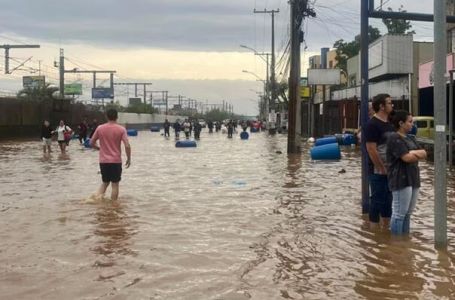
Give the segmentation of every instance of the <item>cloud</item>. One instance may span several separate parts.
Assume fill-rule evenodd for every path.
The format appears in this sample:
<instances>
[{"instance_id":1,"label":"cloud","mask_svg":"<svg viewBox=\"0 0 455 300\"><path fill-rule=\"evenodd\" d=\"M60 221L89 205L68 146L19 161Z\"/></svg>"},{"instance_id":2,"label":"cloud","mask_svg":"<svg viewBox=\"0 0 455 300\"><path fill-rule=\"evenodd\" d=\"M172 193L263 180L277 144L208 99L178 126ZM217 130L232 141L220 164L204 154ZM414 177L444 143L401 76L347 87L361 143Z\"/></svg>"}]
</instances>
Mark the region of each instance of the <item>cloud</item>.
<instances>
[{"instance_id":1,"label":"cloud","mask_svg":"<svg viewBox=\"0 0 455 300\"><path fill-rule=\"evenodd\" d=\"M129 1L90 1L86 0L70 1L57 1L45 0L35 1L17 0L4 3L0 12L0 28L7 32L26 37L31 37L52 42L73 43L81 42L99 46L124 47L149 47L169 49L219 51L233 49L242 41L251 40L254 36L254 17L252 3L248 1L237 0L233 1L178 1L174 0L158 1L133 0Z\"/></svg>"}]
</instances>

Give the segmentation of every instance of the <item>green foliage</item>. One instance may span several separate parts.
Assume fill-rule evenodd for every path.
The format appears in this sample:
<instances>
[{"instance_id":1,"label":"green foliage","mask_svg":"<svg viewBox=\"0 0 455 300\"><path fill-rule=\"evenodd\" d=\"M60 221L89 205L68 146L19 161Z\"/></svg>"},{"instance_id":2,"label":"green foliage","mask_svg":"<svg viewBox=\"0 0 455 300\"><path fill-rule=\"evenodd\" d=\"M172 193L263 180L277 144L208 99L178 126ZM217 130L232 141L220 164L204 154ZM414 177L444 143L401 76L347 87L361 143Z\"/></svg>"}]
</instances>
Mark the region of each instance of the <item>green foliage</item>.
<instances>
[{"instance_id":1,"label":"green foliage","mask_svg":"<svg viewBox=\"0 0 455 300\"><path fill-rule=\"evenodd\" d=\"M337 62L337 68L341 69L347 72L347 60L352 57L358 54L360 50L360 34L355 36L354 40L350 42L346 42L342 39L336 41L333 46L336 50L336 56L335 58ZM369 44L377 39L381 36L379 29L374 27L370 25L368 31L368 40Z\"/></svg>"},{"instance_id":2,"label":"green foliage","mask_svg":"<svg viewBox=\"0 0 455 300\"><path fill-rule=\"evenodd\" d=\"M128 107L124 108L124 112L133 113L143 113L152 114L157 113L157 110L150 104L143 103L139 103L137 104L129 105Z\"/></svg>"},{"instance_id":3,"label":"green foliage","mask_svg":"<svg viewBox=\"0 0 455 300\"><path fill-rule=\"evenodd\" d=\"M387 28L389 34L415 34L414 30L410 31L408 30L412 28L411 22L409 20L399 19L391 19L383 18L382 21ZM403 10L403 6L402 4L398 10L398 12L403 12L404 14L407 10ZM388 7L388 12L393 12L392 8Z\"/></svg>"},{"instance_id":4,"label":"green foliage","mask_svg":"<svg viewBox=\"0 0 455 300\"><path fill-rule=\"evenodd\" d=\"M288 95L287 97L288 89L289 89L288 82L284 81L276 84L276 89L278 100L281 102L288 103Z\"/></svg>"},{"instance_id":5,"label":"green foliage","mask_svg":"<svg viewBox=\"0 0 455 300\"><path fill-rule=\"evenodd\" d=\"M125 110L126 108L120 105L120 103L118 101L114 102L113 101L111 102L107 104L106 103L105 109L107 110L112 108L117 110L119 112L125 112Z\"/></svg>"},{"instance_id":6,"label":"green foliage","mask_svg":"<svg viewBox=\"0 0 455 300\"><path fill-rule=\"evenodd\" d=\"M206 120L217 121L221 121L223 120L232 118L233 115L230 113L226 111L223 111L217 108L215 109L213 109L205 113L205 118Z\"/></svg>"},{"instance_id":7,"label":"green foliage","mask_svg":"<svg viewBox=\"0 0 455 300\"><path fill-rule=\"evenodd\" d=\"M44 86L32 88L25 88L19 91L17 95L18 98L28 100L33 100L37 101L44 100L50 100L56 98L53 94L59 90L59 88L51 85L47 83Z\"/></svg>"}]
</instances>

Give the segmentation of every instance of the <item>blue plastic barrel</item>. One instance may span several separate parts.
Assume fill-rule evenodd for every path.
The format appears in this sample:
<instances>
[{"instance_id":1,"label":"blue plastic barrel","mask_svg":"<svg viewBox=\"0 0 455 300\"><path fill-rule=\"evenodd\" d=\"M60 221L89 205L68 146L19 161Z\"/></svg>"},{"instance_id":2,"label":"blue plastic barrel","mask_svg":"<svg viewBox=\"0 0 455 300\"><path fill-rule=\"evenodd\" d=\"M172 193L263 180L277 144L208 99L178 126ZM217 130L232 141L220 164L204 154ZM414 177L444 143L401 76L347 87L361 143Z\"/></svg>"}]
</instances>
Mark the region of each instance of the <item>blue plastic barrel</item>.
<instances>
[{"instance_id":1,"label":"blue plastic barrel","mask_svg":"<svg viewBox=\"0 0 455 300\"><path fill-rule=\"evenodd\" d=\"M254 127L250 127L250 132L253 133L258 132L258 129Z\"/></svg>"},{"instance_id":2,"label":"blue plastic barrel","mask_svg":"<svg viewBox=\"0 0 455 300\"><path fill-rule=\"evenodd\" d=\"M181 148L192 147L197 147L197 145L195 141L191 140L180 140L176 142L175 147Z\"/></svg>"},{"instance_id":3,"label":"blue plastic barrel","mask_svg":"<svg viewBox=\"0 0 455 300\"><path fill-rule=\"evenodd\" d=\"M87 148L91 148L90 142L90 138L87 138L84 142L84 147Z\"/></svg>"},{"instance_id":4,"label":"blue plastic barrel","mask_svg":"<svg viewBox=\"0 0 455 300\"><path fill-rule=\"evenodd\" d=\"M356 139L354 135L352 134L343 134L342 137L342 141L341 145L351 145L356 144Z\"/></svg>"},{"instance_id":5,"label":"blue plastic barrel","mask_svg":"<svg viewBox=\"0 0 455 300\"><path fill-rule=\"evenodd\" d=\"M334 136L327 136L329 137L325 137L316 139L315 144L315 146L319 146L327 144L336 143L338 143L337 138Z\"/></svg>"},{"instance_id":6,"label":"blue plastic barrel","mask_svg":"<svg viewBox=\"0 0 455 300\"><path fill-rule=\"evenodd\" d=\"M338 143L329 143L331 144L327 144L319 146L314 147L310 150L311 158L311 159L316 160L337 160L341 158L341 154L340 149Z\"/></svg>"},{"instance_id":7,"label":"blue plastic barrel","mask_svg":"<svg viewBox=\"0 0 455 300\"><path fill-rule=\"evenodd\" d=\"M138 135L138 131L135 129L128 129L127 131L127 135L130 136L136 136Z\"/></svg>"},{"instance_id":8,"label":"blue plastic barrel","mask_svg":"<svg viewBox=\"0 0 455 300\"><path fill-rule=\"evenodd\" d=\"M160 127L158 126L151 126L150 129L151 132L160 132Z\"/></svg>"},{"instance_id":9,"label":"blue plastic barrel","mask_svg":"<svg viewBox=\"0 0 455 300\"><path fill-rule=\"evenodd\" d=\"M246 140L250 137L249 136L248 132L244 131L240 133L240 137L242 140Z\"/></svg>"}]
</instances>

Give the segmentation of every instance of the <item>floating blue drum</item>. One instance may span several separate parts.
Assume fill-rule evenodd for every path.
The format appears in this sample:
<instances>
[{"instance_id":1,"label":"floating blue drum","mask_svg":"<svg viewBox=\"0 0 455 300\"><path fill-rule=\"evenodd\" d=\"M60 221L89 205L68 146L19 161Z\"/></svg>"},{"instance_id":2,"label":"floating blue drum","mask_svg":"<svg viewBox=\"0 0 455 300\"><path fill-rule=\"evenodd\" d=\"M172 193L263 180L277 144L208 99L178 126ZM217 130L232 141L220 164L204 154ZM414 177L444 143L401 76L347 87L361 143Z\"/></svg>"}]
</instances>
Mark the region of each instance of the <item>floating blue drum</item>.
<instances>
[{"instance_id":1,"label":"floating blue drum","mask_svg":"<svg viewBox=\"0 0 455 300\"><path fill-rule=\"evenodd\" d=\"M127 135L130 136L136 136L138 135L138 131L135 129L128 129L127 131Z\"/></svg>"},{"instance_id":2,"label":"floating blue drum","mask_svg":"<svg viewBox=\"0 0 455 300\"><path fill-rule=\"evenodd\" d=\"M240 133L240 137L242 140L246 140L250 137L249 136L248 132L244 131Z\"/></svg>"},{"instance_id":3,"label":"floating blue drum","mask_svg":"<svg viewBox=\"0 0 455 300\"><path fill-rule=\"evenodd\" d=\"M87 148L91 148L90 142L90 138L87 138L84 142L84 147Z\"/></svg>"},{"instance_id":4,"label":"floating blue drum","mask_svg":"<svg viewBox=\"0 0 455 300\"><path fill-rule=\"evenodd\" d=\"M319 146L314 147L310 150L311 158L311 159L316 160L337 160L341 158L341 154L340 149L338 143L329 143L331 144L327 144Z\"/></svg>"},{"instance_id":5,"label":"floating blue drum","mask_svg":"<svg viewBox=\"0 0 455 300\"><path fill-rule=\"evenodd\" d=\"M192 147L197 147L197 145L195 141L191 140L180 140L176 142L175 147L181 148Z\"/></svg>"},{"instance_id":6,"label":"floating blue drum","mask_svg":"<svg viewBox=\"0 0 455 300\"><path fill-rule=\"evenodd\" d=\"M315 144L315 146L319 146L327 144L336 143L338 143L337 138L334 136L327 136L329 137L325 137L316 139Z\"/></svg>"},{"instance_id":7,"label":"floating blue drum","mask_svg":"<svg viewBox=\"0 0 455 300\"><path fill-rule=\"evenodd\" d=\"M158 126L151 126L150 131L153 132L160 132L160 127Z\"/></svg>"},{"instance_id":8,"label":"floating blue drum","mask_svg":"<svg viewBox=\"0 0 455 300\"><path fill-rule=\"evenodd\" d=\"M258 129L254 127L250 127L250 132L253 133L258 132Z\"/></svg>"},{"instance_id":9,"label":"floating blue drum","mask_svg":"<svg viewBox=\"0 0 455 300\"><path fill-rule=\"evenodd\" d=\"M336 135L338 140L338 143L341 145L351 145L356 144L356 139L354 135L352 134L339 134L341 135Z\"/></svg>"},{"instance_id":10,"label":"floating blue drum","mask_svg":"<svg viewBox=\"0 0 455 300\"><path fill-rule=\"evenodd\" d=\"M356 143L356 139L355 135L351 134L343 134L343 145L355 145Z\"/></svg>"}]
</instances>

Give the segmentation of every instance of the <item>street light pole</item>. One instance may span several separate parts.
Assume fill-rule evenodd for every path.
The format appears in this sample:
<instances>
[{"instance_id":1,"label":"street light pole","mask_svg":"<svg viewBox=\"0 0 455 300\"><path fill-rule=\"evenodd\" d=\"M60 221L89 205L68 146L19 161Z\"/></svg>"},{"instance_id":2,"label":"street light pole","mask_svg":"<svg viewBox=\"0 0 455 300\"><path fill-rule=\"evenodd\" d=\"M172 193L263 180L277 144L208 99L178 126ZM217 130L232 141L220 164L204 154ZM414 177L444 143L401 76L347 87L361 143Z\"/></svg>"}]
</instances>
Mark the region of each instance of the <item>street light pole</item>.
<instances>
[{"instance_id":1,"label":"street light pole","mask_svg":"<svg viewBox=\"0 0 455 300\"><path fill-rule=\"evenodd\" d=\"M265 53L263 52L259 53L256 49L249 47L245 45L240 45L240 47L247 49L255 53L254 54L254 55L258 55L265 63L266 61L266 82L264 86L264 96L265 108L265 112L262 116L266 118L264 119L268 119L268 115L270 111L270 99L271 101L269 90L270 92L271 87L269 75L269 58L271 55L271 53ZM266 58L263 57L265 56Z\"/></svg>"},{"instance_id":2,"label":"street light pole","mask_svg":"<svg viewBox=\"0 0 455 300\"><path fill-rule=\"evenodd\" d=\"M260 78L256 73L246 70L242 70L243 73L247 73L252 75L257 78L257 81L259 81L263 82L264 88L263 97L265 100L265 114L267 114L269 113L269 103L267 94L268 92L267 85L267 81ZM264 115L266 116L268 115Z\"/></svg>"},{"instance_id":3,"label":"street light pole","mask_svg":"<svg viewBox=\"0 0 455 300\"><path fill-rule=\"evenodd\" d=\"M271 34L271 61L270 70L271 74L270 78L271 88L270 111L275 115L275 104L277 96L276 89L275 65L275 29L274 31L275 23L275 13L279 13L279 9L275 10L267 10L265 9L261 11L254 9L254 13L267 13L271 14L272 19ZM269 131L270 134L274 134L276 131L276 126L275 122L270 122L270 126Z\"/></svg>"}]
</instances>

